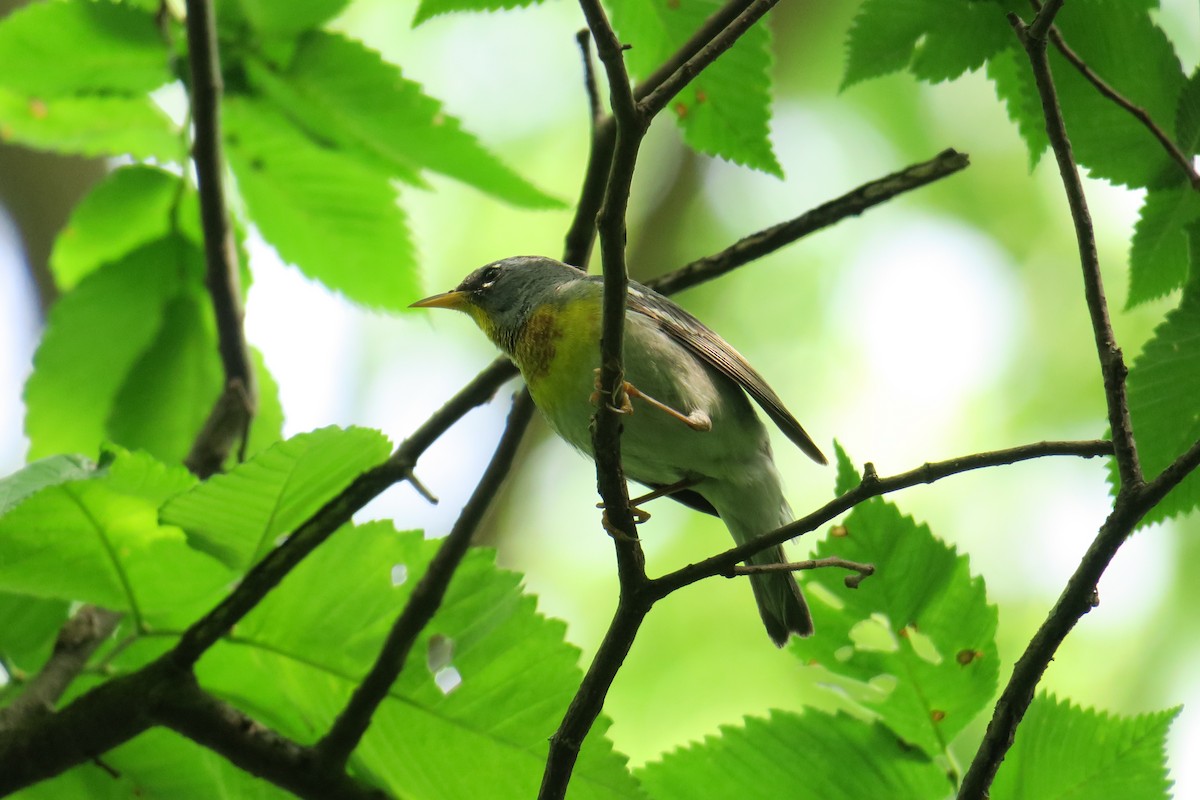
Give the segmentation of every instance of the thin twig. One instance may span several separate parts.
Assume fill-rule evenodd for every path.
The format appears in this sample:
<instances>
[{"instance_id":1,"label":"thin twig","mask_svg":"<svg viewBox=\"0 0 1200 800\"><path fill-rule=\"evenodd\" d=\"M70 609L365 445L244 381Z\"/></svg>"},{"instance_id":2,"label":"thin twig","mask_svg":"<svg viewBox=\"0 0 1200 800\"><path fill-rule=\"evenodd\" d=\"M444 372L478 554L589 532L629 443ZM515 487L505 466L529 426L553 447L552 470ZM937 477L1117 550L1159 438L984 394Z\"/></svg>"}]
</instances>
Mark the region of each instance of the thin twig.
<instances>
[{"instance_id":1,"label":"thin twig","mask_svg":"<svg viewBox=\"0 0 1200 800\"><path fill-rule=\"evenodd\" d=\"M220 103L222 84L217 46L216 22L210 0L186 0L186 22L191 80L190 95L195 134L193 157L197 174L202 226L205 240L206 282L215 314L219 350L225 377L225 388L188 456L188 466L201 477L207 477L220 469L235 442L240 438L244 445L257 404L256 383L243 330L243 310L239 286L237 252L226 204L223 181L220 127Z\"/></svg>"},{"instance_id":2,"label":"thin twig","mask_svg":"<svg viewBox=\"0 0 1200 800\"><path fill-rule=\"evenodd\" d=\"M829 568L839 568L849 570L856 573L845 578L845 584L848 588L856 589L864 579L874 574L876 570L875 565L847 560L839 557L826 557L785 563L781 562L767 564L737 565L722 575L731 578L756 574L780 572L793 572Z\"/></svg>"},{"instance_id":3,"label":"thin twig","mask_svg":"<svg viewBox=\"0 0 1200 800\"><path fill-rule=\"evenodd\" d=\"M1184 172L1193 188L1200 189L1200 174L1196 170L1191 160L1153 119L1145 109L1132 102L1109 84L1068 45L1057 26L1051 25L1048 30L1050 40L1065 59L1105 97L1119 106L1140 122L1157 140L1171 159L1175 161ZM1036 14L1043 8L1038 0L1030 0Z\"/></svg>"},{"instance_id":4,"label":"thin twig","mask_svg":"<svg viewBox=\"0 0 1200 800\"><path fill-rule=\"evenodd\" d=\"M314 748L318 759L327 769L341 771L364 735L376 710L386 697L405 663L413 644L440 606L451 578L468 549L474 534L510 469L520 442L532 416L533 404L528 392L522 391L515 399L505 428L492 458L450 532L444 540L390 631L375 662L327 733Z\"/></svg>"},{"instance_id":5,"label":"thin twig","mask_svg":"<svg viewBox=\"0 0 1200 800\"><path fill-rule=\"evenodd\" d=\"M651 287L665 294L672 294L720 276L734 269L782 248L807 235L831 226L848 217L857 215L900 194L916 189L960 171L970 165L967 155L948 149L929 160L864 184L852 191L789 220L747 236L720 252L700 259L648 282Z\"/></svg>"},{"instance_id":6,"label":"thin twig","mask_svg":"<svg viewBox=\"0 0 1200 800\"><path fill-rule=\"evenodd\" d=\"M591 55L590 42L590 31L585 28L577 32L576 40L581 52L586 96L588 100L591 121L594 128L605 115L602 105L597 79Z\"/></svg>"},{"instance_id":7,"label":"thin twig","mask_svg":"<svg viewBox=\"0 0 1200 800\"><path fill-rule=\"evenodd\" d=\"M915 469L886 478L879 478L869 464L865 469L862 482L855 488L835 498L809 514L776 530L757 537L746 543L651 580L651 590L655 601L683 587L707 578L725 574L753 555L814 530L868 499L917 485L932 483L950 476L978 469L1009 465L1033 459L1051 456L1074 456L1088 458L1113 454L1111 443L1103 440L1083 441L1047 441L1006 449L973 454L939 462L927 463Z\"/></svg>"},{"instance_id":8,"label":"thin twig","mask_svg":"<svg viewBox=\"0 0 1200 800\"><path fill-rule=\"evenodd\" d=\"M658 89L687 62L695 56L752 4L753 0L731 0L705 20L692 36L686 41L655 70L635 87L634 96L637 101L641 102Z\"/></svg>"}]
</instances>

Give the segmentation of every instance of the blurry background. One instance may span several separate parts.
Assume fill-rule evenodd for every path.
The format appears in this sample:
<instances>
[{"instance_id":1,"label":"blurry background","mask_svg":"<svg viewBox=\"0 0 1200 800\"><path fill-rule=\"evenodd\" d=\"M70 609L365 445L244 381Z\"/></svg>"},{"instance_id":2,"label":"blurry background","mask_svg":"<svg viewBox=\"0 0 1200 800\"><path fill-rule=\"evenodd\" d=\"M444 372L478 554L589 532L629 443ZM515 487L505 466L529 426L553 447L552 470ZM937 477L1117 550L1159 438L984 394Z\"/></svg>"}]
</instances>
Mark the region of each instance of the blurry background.
<instances>
[{"instance_id":1,"label":"blurry background","mask_svg":"<svg viewBox=\"0 0 1200 800\"><path fill-rule=\"evenodd\" d=\"M689 153L666 118L656 123L643 151L628 227L633 277L650 278L950 146L970 154L968 171L868 212L677 299L741 349L828 453L835 437L859 464L870 459L884 476L942 458L1039 440L1100 437L1105 429L1101 383L1082 294L1072 228L1052 160L1029 172L1028 153L982 74L928 88L901 74L839 92L844 37L856 3L782 3L770 20L776 37L774 143L785 181ZM248 299L247 332L280 384L289 435L331 424L375 427L400 440L496 355L467 318L444 314L377 315L358 309L301 277L259 242L251 251L255 282ZM569 1L500 14L442 17L410 30L415 3L358 0L337 25L392 58L517 171L570 203L576 195L586 156L588 121L575 33L583 18ZM1200 766L1184 754L1200 752L1200 589L1185 576L1200 564L1200 525L1194 517L1139 533L1126 545L1100 586L1101 604L1066 641L1043 686L1082 704L1127 714L1189 703L1173 729L1171 763L1179 797L1200 797ZM637 763L748 715L815 702L795 659L778 654L760 630L748 586L715 579L681 592L654 610L610 696L611 737ZM1057 459L957 477L890 498L970 557L1000 609L1002 677L1047 611L1109 508L1103 461ZM597 523L593 468L538 424L480 536L539 598L544 613L568 620L568 637L590 657L613 609L616 585L611 545ZM0 475L16 470L24 461L21 395L49 291L39 284L52 235L105 165L0 147L0 382ZM461 185L431 176L435 191L403 190L430 292L448 289L475 265L517 253L560 254L570 213L514 210ZM471 414L422 459L417 473L442 502L433 508L402 484L363 511L436 536L446 533L493 447L512 392L507 386L492 405ZM1091 181L1088 186L1117 334L1130 363L1176 296L1124 314L1127 245L1141 197ZM642 532L652 574L704 557L730 544L720 522L659 500ZM776 454L794 508L800 514L830 498L834 478L777 436ZM1165 0L1159 18L1189 72L1200 58L1200 17L1193 2Z\"/></svg>"}]
</instances>

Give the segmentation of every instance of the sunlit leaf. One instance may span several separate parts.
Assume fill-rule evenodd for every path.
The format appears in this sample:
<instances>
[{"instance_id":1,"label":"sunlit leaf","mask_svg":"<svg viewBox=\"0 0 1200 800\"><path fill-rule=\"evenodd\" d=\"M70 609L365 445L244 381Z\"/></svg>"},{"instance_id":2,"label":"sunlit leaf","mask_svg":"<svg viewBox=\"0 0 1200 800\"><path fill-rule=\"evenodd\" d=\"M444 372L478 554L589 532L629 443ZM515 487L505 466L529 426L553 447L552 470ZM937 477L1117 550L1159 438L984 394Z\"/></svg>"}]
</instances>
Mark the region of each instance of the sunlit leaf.
<instances>
[{"instance_id":1,"label":"sunlit leaf","mask_svg":"<svg viewBox=\"0 0 1200 800\"><path fill-rule=\"evenodd\" d=\"M172 80L168 65L167 48L153 15L129 6L97 0L67 0L63 2L35 2L14 11L0 22L0 86L31 97L49 98L88 93L143 94Z\"/></svg>"},{"instance_id":2,"label":"sunlit leaf","mask_svg":"<svg viewBox=\"0 0 1200 800\"><path fill-rule=\"evenodd\" d=\"M40 489L68 481L89 477L96 467L90 460L76 455L60 454L37 460L15 473L0 480L0 515Z\"/></svg>"},{"instance_id":3,"label":"sunlit leaf","mask_svg":"<svg viewBox=\"0 0 1200 800\"><path fill-rule=\"evenodd\" d=\"M859 505L817 548L816 557L836 556L874 564L877 571L856 589L847 589L838 570L815 570L805 578L818 636L792 642L791 649L803 660L829 671L832 684L848 686L852 697L873 712L901 738L932 756L946 753L950 742L985 706L995 690L1000 665L994 639L997 621L996 608L988 603L982 579L971 574L968 558L934 537L928 528L901 514L895 505L877 498ZM838 448L838 491L846 491L860 480L844 451Z\"/></svg>"},{"instance_id":4,"label":"sunlit leaf","mask_svg":"<svg viewBox=\"0 0 1200 800\"><path fill-rule=\"evenodd\" d=\"M46 99L30 98L0 86L0 142L12 142L36 148L90 156L130 155L136 158L156 158L164 162L179 161L186 151L177 129L167 116L146 96L68 96Z\"/></svg>"},{"instance_id":5,"label":"sunlit leaf","mask_svg":"<svg viewBox=\"0 0 1200 800\"><path fill-rule=\"evenodd\" d=\"M401 179L419 183L418 170L429 169L454 178L516 205L538 208L554 207L563 205L525 181L480 145L473 135L462 129L458 120L442 111L440 102L425 94L419 85L402 77L399 69L362 44L328 32L313 32L301 38L287 68L278 69L251 61L247 66L254 81L270 98L315 139L330 142Z\"/></svg>"},{"instance_id":6,"label":"sunlit leaf","mask_svg":"<svg viewBox=\"0 0 1200 800\"><path fill-rule=\"evenodd\" d=\"M191 620L198 611L218 598L231 575L213 560L189 548L180 529L158 524L158 508L166 499L187 489L195 481L182 467L168 467L143 454L119 452L108 469L94 476L45 487L0 517L0 590L57 600L89 602L129 613L144 626L177 627Z\"/></svg>"},{"instance_id":7,"label":"sunlit leaf","mask_svg":"<svg viewBox=\"0 0 1200 800\"><path fill-rule=\"evenodd\" d=\"M51 263L59 290L69 290L84 276L98 267L115 260L143 245L166 236L173 230L182 230L193 242L202 243L195 195L176 175L152 166L135 165L116 169L91 191L75 208L66 226L56 239Z\"/></svg>"},{"instance_id":8,"label":"sunlit leaf","mask_svg":"<svg viewBox=\"0 0 1200 800\"><path fill-rule=\"evenodd\" d=\"M420 0L413 22L414 27L433 17L453 12L468 11L494 11L528 6L541 0Z\"/></svg>"},{"instance_id":9,"label":"sunlit leaf","mask_svg":"<svg viewBox=\"0 0 1200 800\"><path fill-rule=\"evenodd\" d=\"M1130 369L1127 385L1131 419L1137 442L1141 466L1147 478L1155 477L1200 437L1200 283L1192 282L1185 290L1180 304L1158 328ZM1191 511L1200 506L1200 472L1193 472L1145 517L1145 522L1155 522ZM1115 475L1110 472L1110 481L1116 485Z\"/></svg>"},{"instance_id":10,"label":"sunlit leaf","mask_svg":"<svg viewBox=\"0 0 1200 800\"><path fill-rule=\"evenodd\" d=\"M841 714L834 716L811 709L802 714L773 711L767 719L747 718L742 727L723 726L719 735L709 735L701 742L672 752L636 772L655 800L723 800L734 797L747 800L790 798L797 800L860 800L864 798L904 798L908 800L941 800L951 788L942 769L916 751L908 748L884 727Z\"/></svg>"},{"instance_id":11,"label":"sunlit leaf","mask_svg":"<svg viewBox=\"0 0 1200 800\"><path fill-rule=\"evenodd\" d=\"M1181 708L1130 717L1121 717L1079 707L1041 694L1030 706L1000 767L990 793L992 800L1066 800L1070 798L1120 798L1124 800L1168 800L1171 786L1166 767L1166 739L1169 727Z\"/></svg>"},{"instance_id":12,"label":"sunlit leaf","mask_svg":"<svg viewBox=\"0 0 1200 800\"><path fill-rule=\"evenodd\" d=\"M229 98L224 106L228 157L237 177L237 186L253 222L284 258L312 277L357 302L376 308L401 309L418 298L415 258L407 224L387 175L365 166L361 161L322 147L292 126L282 115L258 103L241 98Z\"/></svg>"},{"instance_id":13,"label":"sunlit leaf","mask_svg":"<svg viewBox=\"0 0 1200 800\"><path fill-rule=\"evenodd\" d=\"M389 454L390 444L382 434L365 428L340 429L331 427L293 437L270 448L226 474L216 476L167 504L162 511L163 522L185 528L192 545L213 555L235 569L244 569L277 544L277 539L292 530L366 470L381 463Z\"/></svg>"},{"instance_id":14,"label":"sunlit leaf","mask_svg":"<svg viewBox=\"0 0 1200 800\"><path fill-rule=\"evenodd\" d=\"M24 390L27 409L25 429L31 443L31 459L62 452L96 453L101 441L112 438L107 426L115 400L128 375L154 341L162 327L165 303L181 293L189 280L199 288L203 266L193 245L177 237L156 241L92 273L52 308L45 334L34 357L34 370Z\"/></svg>"}]
</instances>

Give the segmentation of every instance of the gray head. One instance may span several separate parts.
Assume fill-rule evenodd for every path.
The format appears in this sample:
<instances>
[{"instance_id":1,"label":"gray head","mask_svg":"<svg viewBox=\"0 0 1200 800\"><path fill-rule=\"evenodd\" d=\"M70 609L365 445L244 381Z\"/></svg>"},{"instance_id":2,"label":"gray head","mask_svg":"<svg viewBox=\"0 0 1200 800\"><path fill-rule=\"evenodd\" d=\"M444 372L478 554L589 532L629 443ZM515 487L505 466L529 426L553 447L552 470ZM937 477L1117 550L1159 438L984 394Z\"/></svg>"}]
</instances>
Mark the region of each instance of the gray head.
<instances>
[{"instance_id":1,"label":"gray head","mask_svg":"<svg viewBox=\"0 0 1200 800\"><path fill-rule=\"evenodd\" d=\"M436 295L413 303L412 307L431 307L450 308L468 313L488 336L505 350L509 350L514 338L533 310L547 300L550 294L559 286L586 277L583 271L553 259L539 256L515 256L490 263L473 271L452 291Z\"/></svg>"}]
</instances>

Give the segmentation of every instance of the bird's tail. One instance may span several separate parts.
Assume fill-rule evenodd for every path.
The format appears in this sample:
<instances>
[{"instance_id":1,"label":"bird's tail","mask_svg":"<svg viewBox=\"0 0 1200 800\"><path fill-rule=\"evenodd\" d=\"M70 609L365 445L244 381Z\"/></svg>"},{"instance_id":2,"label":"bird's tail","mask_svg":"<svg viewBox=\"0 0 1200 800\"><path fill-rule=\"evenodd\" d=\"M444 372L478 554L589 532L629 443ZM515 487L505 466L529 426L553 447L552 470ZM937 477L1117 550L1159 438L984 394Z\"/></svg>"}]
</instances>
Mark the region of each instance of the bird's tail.
<instances>
[{"instance_id":1,"label":"bird's tail","mask_svg":"<svg viewBox=\"0 0 1200 800\"><path fill-rule=\"evenodd\" d=\"M718 512L737 544L742 544L792 521L791 510L783 497L777 476L772 468L769 475L761 475L754 485L721 486L718 491L704 493ZM808 606L792 572L766 572L748 576L768 636L781 648L793 634L806 637L813 633L813 625ZM754 555L747 563L753 565L769 565L788 561L780 545Z\"/></svg>"}]
</instances>

